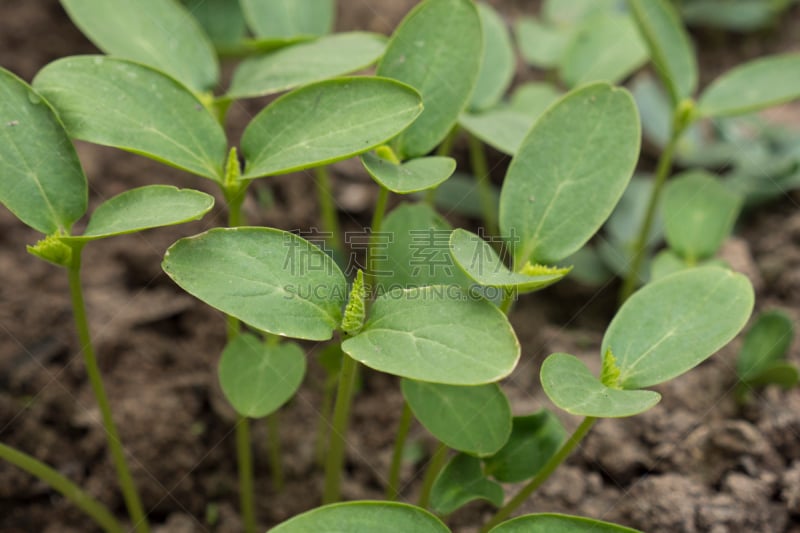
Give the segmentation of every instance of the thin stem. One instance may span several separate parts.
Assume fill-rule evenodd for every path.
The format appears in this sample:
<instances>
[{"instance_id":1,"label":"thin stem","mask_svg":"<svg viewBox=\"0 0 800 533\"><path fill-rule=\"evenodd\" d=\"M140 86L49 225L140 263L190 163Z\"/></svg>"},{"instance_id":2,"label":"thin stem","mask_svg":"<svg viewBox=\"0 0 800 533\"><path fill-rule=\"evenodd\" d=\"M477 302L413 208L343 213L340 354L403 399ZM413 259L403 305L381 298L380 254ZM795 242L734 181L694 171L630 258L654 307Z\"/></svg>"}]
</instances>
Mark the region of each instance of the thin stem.
<instances>
[{"instance_id":1,"label":"thin stem","mask_svg":"<svg viewBox=\"0 0 800 533\"><path fill-rule=\"evenodd\" d=\"M620 305L626 301L634 292L639 281L639 274L646 254L647 242L654 221L662 190L671 172L674 155L678 141L687 124L681 124L680 115L681 110L677 109L672 134L669 141L660 156L657 166L655 178L645 214L645 216L634 243L632 263L620 291L619 300Z\"/></svg>"},{"instance_id":2,"label":"thin stem","mask_svg":"<svg viewBox=\"0 0 800 533\"><path fill-rule=\"evenodd\" d=\"M321 229L331 236L326 240L335 252L344 253L344 248L341 239L341 232L332 190L329 173L326 166L319 166L314 169L317 192L317 197L320 207L323 227Z\"/></svg>"},{"instance_id":3,"label":"thin stem","mask_svg":"<svg viewBox=\"0 0 800 533\"><path fill-rule=\"evenodd\" d=\"M476 183L482 215L487 235L498 235L497 207L495 204L490 178L490 170L487 162L485 150L483 143L472 134L467 134L471 167L476 178Z\"/></svg>"},{"instance_id":4,"label":"thin stem","mask_svg":"<svg viewBox=\"0 0 800 533\"><path fill-rule=\"evenodd\" d=\"M325 465L326 447L328 434L327 430L330 418L332 417L333 401L334 395L337 387L338 377L338 373L334 373L326 377L323 386L323 394L320 412L320 417L318 434L317 439L317 459L320 465Z\"/></svg>"},{"instance_id":5,"label":"thin stem","mask_svg":"<svg viewBox=\"0 0 800 533\"><path fill-rule=\"evenodd\" d=\"M330 442L325 467L325 481L323 495L323 504L334 503L340 499L340 482L344 460L345 442L350 410L352 402L356 375L358 368L358 363L348 355L343 353L333 417L333 424L330 434Z\"/></svg>"},{"instance_id":6,"label":"thin stem","mask_svg":"<svg viewBox=\"0 0 800 533\"><path fill-rule=\"evenodd\" d=\"M516 293L515 289L506 288L504 292L503 298L499 307L499 308L504 314L509 315L513 304Z\"/></svg>"},{"instance_id":7,"label":"thin stem","mask_svg":"<svg viewBox=\"0 0 800 533\"><path fill-rule=\"evenodd\" d=\"M507 503L502 507L488 523L483 526L480 533L486 533L505 519L548 479L552 474L570 454L586 435L596 420L596 417L586 417L562 446L549 460L532 480L527 484Z\"/></svg>"},{"instance_id":8,"label":"thin stem","mask_svg":"<svg viewBox=\"0 0 800 533\"><path fill-rule=\"evenodd\" d=\"M461 130L457 123L451 130L439 146L436 152L436 156L445 157L450 156L450 155ZM434 206L435 202L436 192L438 188L438 185L427 190L425 194L425 202L432 207Z\"/></svg>"},{"instance_id":9,"label":"thin stem","mask_svg":"<svg viewBox=\"0 0 800 533\"><path fill-rule=\"evenodd\" d=\"M432 488L435 481L438 475L446 463L448 450L447 446L440 442L437 448L428 464L423 480L418 503L418 507L427 508L429 501Z\"/></svg>"},{"instance_id":10,"label":"thin stem","mask_svg":"<svg viewBox=\"0 0 800 533\"><path fill-rule=\"evenodd\" d=\"M370 227L371 234L370 238L369 247L367 251L365 279L365 284L368 296L374 292L376 280L370 264L375 256L374 251L378 237L377 233L380 233L388 202L390 191L385 187L381 185Z\"/></svg>"},{"instance_id":11,"label":"thin stem","mask_svg":"<svg viewBox=\"0 0 800 533\"><path fill-rule=\"evenodd\" d=\"M244 525L244 531L247 533L255 533L256 529L254 502L253 494L254 490L254 481L252 455L250 440L250 425L249 420L245 417L239 416L235 427L236 435L237 458L240 495L240 503L242 518Z\"/></svg>"},{"instance_id":12,"label":"thin stem","mask_svg":"<svg viewBox=\"0 0 800 533\"><path fill-rule=\"evenodd\" d=\"M409 432L413 419L412 412L407 402L404 401L402 414L398 426L390 468L386 497L389 500L396 500L399 495L399 483L402 461Z\"/></svg>"},{"instance_id":13,"label":"thin stem","mask_svg":"<svg viewBox=\"0 0 800 533\"><path fill-rule=\"evenodd\" d=\"M0 443L0 458L35 476L60 493L88 515L101 527L108 533L124 533L125 530L106 507L83 491L76 485L57 471L31 456Z\"/></svg>"},{"instance_id":14,"label":"thin stem","mask_svg":"<svg viewBox=\"0 0 800 533\"><path fill-rule=\"evenodd\" d=\"M276 411L267 417L268 445L268 453L272 475L273 487L277 493L283 490L284 484L284 476L281 458L281 447L279 435L279 429L280 425L279 412Z\"/></svg>"},{"instance_id":15,"label":"thin stem","mask_svg":"<svg viewBox=\"0 0 800 533\"><path fill-rule=\"evenodd\" d=\"M114 421L91 340L80 278L81 248L76 246L73 250L73 260L68 270L69 284L75 324L82 352L89 381L99 408L107 441L125 503L137 533L149 533L149 527L140 498L131 475Z\"/></svg>"}]
</instances>

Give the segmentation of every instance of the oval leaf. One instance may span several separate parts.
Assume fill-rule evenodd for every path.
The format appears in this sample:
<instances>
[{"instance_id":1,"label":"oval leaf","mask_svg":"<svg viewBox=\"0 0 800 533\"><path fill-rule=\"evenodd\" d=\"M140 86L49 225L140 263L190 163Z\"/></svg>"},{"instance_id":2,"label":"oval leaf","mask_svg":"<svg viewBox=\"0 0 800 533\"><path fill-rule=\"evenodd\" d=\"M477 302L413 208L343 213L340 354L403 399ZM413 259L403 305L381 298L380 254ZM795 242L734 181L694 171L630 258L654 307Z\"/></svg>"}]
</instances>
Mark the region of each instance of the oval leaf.
<instances>
[{"instance_id":1,"label":"oval leaf","mask_svg":"<svg viewBox=\"0 0 800 533\"><path fill-rule=\"evenodd\" d=\"M243 14L239 2L232 2L228 0L182 0L188 10L198 21L215 46L225 48L234 47L240 43L245 36L246 29Z\"/></svg>"},{"instance_id":2,"label":"oval leaf","mask_svg":"<svg viewBox=\"0 0 800 533\"><path fill-rule=\"evenodd\" d=\"M758 59L739 66L717 78L702 94L698 102L697 111L702 115L712 117L728 116L749 113L800 98L800 53L791 53Z\"/></svg>"},{"instance_id":3,"label":"oval leaf","mask_svg":"<svg viewBox=\"0 0 800 533\"><path fill-rule=\"evenodd\" d=\"M651 273L650 277L651 281L654 281L672 274L681 271L691 268L682 258L669 249L661 250L653 259L650 268Z\"/></svg>"},{"instance_id":4,"label":"oval leaf","mask_svg":"<svg viewBox=\"0 0 800 533\"><path fill-rule=\"evenodd\" d=\"M646 390L623 390L608 387L592 374L583 362L576 357L565 353L557 353L549 356L542 365L540 375L543 390L554 404L568 413L575 415L608 418L626 417L635 415L650 409L660 401L661 395L655 392Z\"/></svg>"},{"instance_id":5,"label":"oval leaf","mask_svg":"<svg viewBox=\"0 0 800 533\"><path fill-rule=\"evenodd\" d=\"M402 380L403 395L416 418L434 436L449 447L456 450L480 456L496 453L506 442L511 432L511 412L508 400L498 385L494 383L480 386L468 387L429 383L412 380Z\"/></svg>"},{"instance_id":6,"label":"oval leaf","mask_svg":"<svg viewBox=\"0 0 800 533\"><path fill-rule=\"evenodd\" d=\"M316 36L328 33L332 30L335 12L335 0L240 0L248 25L257 37L284 39L299 37Z\"/></svg>"},{"instance_id":7,"label":"oval leaf","mask_svg":"<svg viewBox=\"0 0 800 533\"><path fill-rule=\"evenodd\" d=\"M718 179L704 171L690 171L675 178L668 183L664 191L663 205L666 240L671 248L691 264L714 255L730 233L737 217L742 203L741 198L730 190Z\"/></svg>"},{"instance_id":8,"label":"oval leaf","mask_svg":"<svg viewBox=\"0 0 800 533\"><path fill-rule=\"evenodd\" d=\"M275 228L218 228L196 236L179 240L167 250L162 266L165 272L183 289L212 306L261 330L283 336L312 340L328 340L339 325L347 292L347 285L344 276L331 258L317 247L295 235Z\"/></svg>"},{"instance_id":9,"label":"oval leaf","mask_svg":"<svg viewBox=\"0 0 800 533\"><path fill-rule=\"evenodd\" d=\"M754 299L753 288L745 276L716 267L702 267L676 273L648 284L626 301L612 321L604 336L601 354L611 348L621 372L619 384L625 389L651 386L668 380L690 370L729 342L743 327L751 314Z\"/></svg>"},{"instance_id":10,"label":"oval leaf","mask_svg":"<svg viewBox=\"0 0 800 533\"><path fill-rule=\"evenodd\" d=\"M467 288L471 285L467 277L454 264L447 244L452 229L447 221L426 204L403 204L391 212L386 218L379 233L374 234L375 238L370 267L379 285L377 291L386 293L395 288L407 288L431 285L456 285Z\"/></svg>"},{"instance_id":11,"label":"oval leaf","mask_svg":"<svg viewBox=\"0 0 800 533\"><path fill-rule=\"evenodd\" d=\"M269 533L336 533L347 532L370 533L385 533L389 525L394 533L450 533L449 529L436 517L424 509L406 504L378 501L356 501L358 502L339 503L320 507L296 516L269 530Z\"/></svg>"},{"instance_id":12,"label":"oval leaf","mask_svg":"<svg viewBox=\"0 0 800 533\"><path fill-rule=\"evenodd\" d=\"M72 224L84 214L87 208L87 181L73 146L52 108L31 88L23 81L5 69L0 68L0 158L0 201L25 224L45 234L69 233Z\"/></svg>"},{"instance_id":13,"label":"oval leaf","mask_svg":"<svg viewBox=\"0 0 800 533\"><path fill-rule=\"evenodd\" d=\"M447 179L454 173L456 166L456 161L449 157L439 157L435 156L416 158L400 164L395 164L372 153L361 155L362 164L375 181L391 191L401 194L406 194L428 189L438 185Z\"/></svg>"},{"instance_id":14,"label":"oval leaf","mask_svg":"<svg viewBox=\"0 0 800 533\"><path fill-rule=\"evenodd\" d=\"M628 0L628 4L643 38L648 46L652 61L662 80L669 91L674 105L693 94L697 87L698 79L698 67L691 41L674 7L667 0Z\"/></svg>"},{"instance_id":15,"label":"oval leaf","mask_svg":"<svg viewBox=\"0 0 800 533\"><path fill-rule=\"evenodd\" d=\"M490 533L641 533L640 531L610 523L587 518L556 514L543 513L526 515L504 522L490 530Z\"/></svg>"},{"instance_id":16,"label":"oval leaf","mask_svg":"<svg viewBox=\"0 0 800 533\"><path fill-rule=\"evenodd\" d=\"M552 264L577 251L600 227L610 214L623 193L631 177L639 156L640 134L639 118L633 100L627 91L599 83L572 91L547 110L535 124L511 163L502 189L499 216L501 230L514 254L514 264L520 266L527 261L536 264Z\"/></svg>"},{"instance_id":17,"label":"oval leaf","mask_svg":"<svg viewBox=\"0 0 800 533\"><path fill-rule=\"evenodd\" d=\"M420 96L408 86L384 78L360 77L325 81L305 86L280 97L258 114L248 125L241 139L242 152L247 162L243 179L250 179L269 175L280 174L333 162L363 153L384 143L408 126L421 112Z\"/></svg>"},{"instance_id":18,"label":"oval leaf","mask_svg":"<svg viewBox=\"0 0 800 533\"><path fill-rule=\"evenodd\" d=\"M236 99L260 96L279 92L366 68L380 58L386 48L386 39L378 34L356 32L331 35L309 42L286 47L274 52L246 59L237 67L226 98Z\"/></svg>"},{"instance_id":19,"label":"oval leaf","mask_svg":"<svg viewBox=\"0 0 800 533\"><path fill-rule=\"evenodd\" d=\"M409 84L421 93L425 109L413 125L399 136L395 144L402 159L426 155L442 141L457 121L459 115L468 102L479 73L482 50L482 33L479 15L475 6L471 0L426 0L418 5L408 14L394 33L377 70L378 75L396 79Z\"/></svg>"},{"instance_id":20,"label":"oval leaf","mask_svg":"<svg viewBox=\"0 0 800 533\"><path fill-rule=\"evenodd\" d=\"M596 18L582 26L566 51L560 65L560 74L566 85L572 87L595 81L605 81L615 84L623 80L648 60L648 50L633 21L628 15L610 13Z\"/></svg>"},{"instance_id":21,"label":"oval leaf","mask_svg":"<svg viewBox=\"0 0 800 533\"><path fill-rule=\"evenodd\" d=\"M476 111L484 110L492 107L499 102L512 82L515 70L515 57L511 37L504 21L491 5L483 2L477 4L483 33L483 54L479 73L469 106L471 110Z\"/></svg>"},{"instance_id":22,"label":"oval leaf","mask_svg":"<svg viewBox=\"0 0 800 533\"><path fill-rule=\"evenodd\" d=\"M549 23L555 25L569 26L583 21L600 12L618 10L619 8L619 0L544 0L541 10L543 18Z\"/></svg>"},{"instance_id":23,"label":"oval leaf","mask_svg":"<svg viewBox=\"0 0 800 533\"><path fill-rule=\"evenodd\" d=\"M520 354L520 346L513 331L504 314L489 302L479 297L474 297L453 286L433 286L401 290L394 290L377 298L370 311L370 315L362 331L342 344L343 351L367 366L380 371L417 380L454 385L477 385L494 382L508 375L516 365Z\"/></svg>"},{"instance_id":24,"label":"oval leaf","mask_svg":"<svg viewBox=\"0 0 800 533\"><path fill-rule=\"evenodd\" d=\"M300 386L306 370L305 354L300 346L292 342L274 343L264 342L249 334L243 334L238 336L225 347L219 363L219 378L221 387L226 398L241 416L259 418L269 415L290 399Z\"/></svg>"},{"instance_id":25,"label":"oval leaf","mask_svg":"<svg viewBox=\"0 0 800 533\"><path fill-rule=\"evenodd\" d=\"M77 56L63 59L50 64L39 72L34 82L36 88L52 102L73 138L108 146L112 146L150 157L195 174L221 182L223 172L222 167L226 157L227 140L224 132L217 121L188 90L167 76L151 68L124 60L97 56Z\"/></svg>"},{"instance_id":26,"label":"oval leaf","mask_svg":"<svg viewBox=\"0 0 800 533\"><path fill-rule=\"evenodd\" d=\"M60 0L73 22L95 45L107 54L149 65L171 76L196 92L207 92L213 90L218 81L219 69L213 47L198 23L184 7L175 1L153 0L139 0L132 2L125 0Z\"/></svg>"},{"instance_id":27,"label":"oval leaf","mask_svg":"<svg viewBox=\"0 0 800 533\"><path fill-rule=\"evenodd\" d=\"M776 363L785 359L794 336L794 326L792 320L785 312L778 310L772 310L760 314L755 323L750 329L745 337L737 362L737 372L740 379L746 382Z\"/></svg>"},{"instance_id":28,"label":"oval leaf","mask_svg":"<svg viewBox=\"0 0 800 533\"><path fill-rule=\"evenodd\" d=\"M496 507L500 507L503 503L504 495L503 488L497 483L487 479L482 472L480 460L465 454L458 454L452 458L439 474L432 487L430 496L431 508L439 514L446 515L451 513L470 502L479 499L487 500Z\"/></svg>"},{"instance_id":29,"label":"oval leaf","mask_svg":"<svg viewBox=\"0 0 800 533\"><path fill-rule=\"evenodd\" d=\"M557 66L574 34L574 28L569 26L547 25L531 17L521 17L517 20L516 29L517 42L522 58L530 65L544 69L548 69Z\"/></svg>"},{"instance_id":30,"label":"oval leaf","mask_svg":"<svg viewBox=\"0 0 800 533\"><path fill-rule=\"evenodd\" d=\"M205 193L189 189L180 189L170 186L152 185L126 191L106 201L95 209L83 235L72 237L71 240L94 240L112 236L136 232L148 229L179 224L202 218L214 206L214 198Z\"/></svg>"},{"instance_id":31,"label":"oval leaf","mask_svg":"<svg viewBox=\"0 0 800 533\"><path fill-rule=\"evenodd\" d=\"M507 268L494 249L479 236L462 229L455 229L451 235L450 240L450 250L455 263L472 279L481 285L493 287L512 288L522 293L532 292L543 288L559 281L568 273L570 269L559 269L543 268L541 274L530 275L523 272L513 272Z\"/></svg>"},{"instance_id":32,"label":"oval leaf","mask_svg":"<svg viewBox=\"0 0 800 533\"><path fill-rule=\"evenodd\" d=\"M484 460L487 474L502 482L520 482L535 476L547 462L560 448L566 437L566 431L556 416L546 409L542 410L532 415L513 418L512 432L507 442L500 451Z\"/></svg>"}]
</instances>

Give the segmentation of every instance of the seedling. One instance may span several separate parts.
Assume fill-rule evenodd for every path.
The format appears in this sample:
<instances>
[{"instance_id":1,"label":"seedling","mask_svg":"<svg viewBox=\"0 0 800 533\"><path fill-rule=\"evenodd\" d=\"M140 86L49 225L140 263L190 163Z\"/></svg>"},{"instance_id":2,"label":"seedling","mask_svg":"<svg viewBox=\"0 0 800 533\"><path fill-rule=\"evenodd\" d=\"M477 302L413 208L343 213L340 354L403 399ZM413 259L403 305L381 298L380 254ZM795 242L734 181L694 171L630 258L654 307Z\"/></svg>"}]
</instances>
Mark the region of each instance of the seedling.
<instances>
[{"instance_id":1,"label":"seedling","mask_svg":"<svg viewBox=\"0 0 800 533\"><path fill-rule=\"evenodd\" d=\"M794 324L787 314L779 310L761 312L745 337L737 362L737 375L740 382L737 391L737 398L742 402L746 402L752 389L774 384L788 389L798 385L798 368L787 360L788 351L794 337Z\"/></svg>"},{"instance_id":2,"label":"seedling","mask_svg":"<svg viewBox=\"0 0 800 533\"><path fill-rule=\"evenodd\" d=\"M71 234L72 225L86 213L88 190L87 182L76 153L59 119L41 95L8 71L0 68L0 122L5 140L0 147L0 201L23 222L47 236L36 244L28 247L29 252L51 263L67 269L74 317L89 380L100 410L108 445L127 507L137 532L144 533L149 531L144 511L132 479L112 416L91 340L80 280L81 253L85 245L91 241L156 227L172 225L200 218L213 207L213 198L203 193L166 186L151 186L127 191L101 204L95 211L81 236ZM0 456L41 478L74 502L108 531L123 531L121 526L107 510L55 471L3 445Z\"/></svg>"}]
</instances>

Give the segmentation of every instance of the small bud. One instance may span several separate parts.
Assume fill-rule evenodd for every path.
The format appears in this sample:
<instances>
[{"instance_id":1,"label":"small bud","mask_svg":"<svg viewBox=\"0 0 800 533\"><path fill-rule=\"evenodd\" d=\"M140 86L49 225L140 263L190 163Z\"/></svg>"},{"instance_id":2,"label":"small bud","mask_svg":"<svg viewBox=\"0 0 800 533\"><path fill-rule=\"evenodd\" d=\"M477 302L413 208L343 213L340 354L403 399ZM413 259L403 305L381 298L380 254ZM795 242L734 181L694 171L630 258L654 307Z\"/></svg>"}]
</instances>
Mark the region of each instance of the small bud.
<instances>
[{"instance_id":1,"label":"small bud","mask_svg":"<svg viewBox=\"0 0 800 533\"><path fill-rule=\"evenodd\" d=\"M603 359L602 368L600 379L605 386L615 389L621 389L620 380L621 371L616 362L616 359L609 347Z\"/></svg>"},{"instance_id":2,"label":"small bud","mask_svg":"<svg viewBox=\"0 0 800 533\"><path fill-rule=\"evenodd\" d=\"M341 323L341 328L347 335L355 335L360 331L364 324L366 312L365 308L366 292L363 277L363 272L359 270L351 288L349 299L344 312L344 316Z\"/></svg>"},{"instance_id":3,"label":"small bud","mask_svg":"<svg viewBox=\"0 0 800 533\"><path fill-rule=\"evenodd\" d=\"M58 266L67 267L71 265L73 254L73 248L62 240L61 236L56 234L50 235L39 241L33 246L26 246L29 253Z\"/></svg>"},{"instance_id":4,"label":"small bud","mask_svg":"<svg viewBox=\"0 0 800 533\"><path fill-rule=\"evenodd\" d=\"M572 270L572 266L563 268L559 267L555 267L538 264L532 264L528 260L519 272L520 273L529 276L566 275Z\"/></svg>"},{"instance_id":5,"label":"small bud","mask_svg":"<svg viewBox=\"0 0 800 533\"><path fill-rule=\"evenodd\" d=\"M381 145L375 149L376 155L381 158L388 161L393 164L398 165L402 163L394 151L390 146L386 145Z\"/></svg>"}]
</instances>

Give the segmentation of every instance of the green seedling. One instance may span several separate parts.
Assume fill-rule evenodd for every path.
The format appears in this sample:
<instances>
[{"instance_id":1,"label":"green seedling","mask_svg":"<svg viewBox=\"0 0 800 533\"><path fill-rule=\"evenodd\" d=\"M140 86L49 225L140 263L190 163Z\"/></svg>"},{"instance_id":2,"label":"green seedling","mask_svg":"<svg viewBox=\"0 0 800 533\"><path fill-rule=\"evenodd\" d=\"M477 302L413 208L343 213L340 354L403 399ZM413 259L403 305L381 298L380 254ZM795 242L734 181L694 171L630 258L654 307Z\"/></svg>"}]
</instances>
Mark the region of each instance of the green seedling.
<instances>
[{"instance_id":1,"label":"green seedling","mask_svg":"<svg viewBox=\"0 0 800 533\"><path fill-rule=\"evenodd\" d=\"M738 32L751 32L766 28L775 24L781 14L795 4L797 0L750 0L740 1L718 0L678 0L676 4L683 19L688 25L721 29Z\"/></svg>"},{"instance_id":2,"label":"green seedling","mask_svg":"<svg viewBox=\"0 0 800 533\"><path fill-rule=\"evenodd\" d=\"M151 228L178 224L200 218L213 207L214 198L204 193L167 186L151 186L130 190L108 200L96 208L82 234L71 234L72 227L87 211L88 184L76 153L61 123L48 102L28 85L8 71L0 69L0 119L4 141L0 147L0 201L23 222L47 237L27 249L30 253L67 270L74 317L89 380L100 410L109 449L134 529L140 533L149 531L146 516L131 476L105 391L91 340L80 280L81 253L85 245L92 241ZM115 532L124 530L106 508L84 493L61 475L32 458L3 446L0 450L0 456L39 477L73 501L107 531Z\"/></svg>"},{"instance_id":3,"label":"green seedling","mask_svg":"<svg viewBox=\"0 0 800 533\"><path fill-rule=\"evenodd\" d=\"M740 383L737 389L737 398L744 403L753 389L769 385L778 385L786 389L796 386L800 379L797 366L788 361L787 357L794 335L794 324L787 314L779 310L772 310L760 314L746 335L737 360L737 375Z\"/></svg>"},{"instance_id":4,"label":"green seedling","mask_svg":"<svg viewBox=\"0 0 800 533\"><path fill-rule=\"evenodd\" d=\"M634 244L632 261L620 293L621 302L629 297L639 282L649 237L663 188L670 174L678 145L686 129L699 119L715 119L749 113L790 101L800 96L800 54L787 54L758 59L739 66L717 78L694 101L693 97L698 85L698 67L690 39L675 9L665 0L629 0L628 5L643 38L647 44L652 62L669 94L671 114L668 139L660 156L655 175L653 187L644 219L640 227Z\"/></svg>"}]
</instances>

